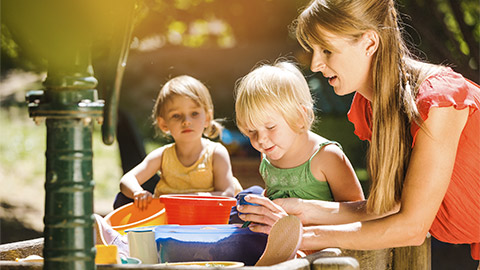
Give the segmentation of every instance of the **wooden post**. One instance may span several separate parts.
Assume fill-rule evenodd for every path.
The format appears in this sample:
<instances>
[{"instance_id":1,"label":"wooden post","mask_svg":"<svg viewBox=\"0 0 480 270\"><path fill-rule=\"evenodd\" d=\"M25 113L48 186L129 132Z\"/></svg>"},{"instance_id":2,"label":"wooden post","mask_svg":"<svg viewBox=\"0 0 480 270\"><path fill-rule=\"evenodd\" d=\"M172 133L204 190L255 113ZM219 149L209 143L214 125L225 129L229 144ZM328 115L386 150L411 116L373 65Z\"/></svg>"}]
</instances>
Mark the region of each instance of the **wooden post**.
<instances>
[{"instance_id":1,"label":"wooden post","mask_svg":"<svg viewBox=\"0 0 480 270\"><path fill-rule=\"evenodd\" d=\"M393 270L411 269L420 270L431 270L431 238L430 234L428 234L423 244L419 246L412 246L397 248L394 249L393 256Z\"/></svg>"},{"instance_id":2,"label":"wooden post","mask_svg":"<svg viewBox=\"0 0 480 270\"><path fill-rule=\"evenodd\" d=\"M373 269L392 270L392 260L393 252L391 248L386 249L372 250L352 250L342 249L342 255L352 257L358 260L360 267L359 269L366 270Z\"/></svg>"},{"instance_id":3,"label":"wooden post","mask_svg":"<svg viewBox=\"0 0 480 270\"><path fill-rule=\"evenodd\" d=\"M376 250L350 250L342 249L342 255L352 257L358 260L361 269L369 270L370 269L395 270L413 269L418 270L431 270L431 238L428 234L423 244L419 246L411 246L395 248L391 248Z\"/></svg>"}]
</instances>

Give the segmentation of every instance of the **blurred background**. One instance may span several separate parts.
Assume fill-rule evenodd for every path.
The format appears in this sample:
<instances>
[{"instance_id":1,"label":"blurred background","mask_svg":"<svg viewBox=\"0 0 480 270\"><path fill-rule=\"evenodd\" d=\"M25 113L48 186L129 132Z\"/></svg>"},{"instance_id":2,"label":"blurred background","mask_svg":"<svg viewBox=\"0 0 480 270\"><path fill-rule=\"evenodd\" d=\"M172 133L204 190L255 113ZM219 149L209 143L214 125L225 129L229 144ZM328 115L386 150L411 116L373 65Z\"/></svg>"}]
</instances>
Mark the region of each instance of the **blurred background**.
<instances>
[{"instance_id":1,"label":"blurred background","mask_svg":"<svg viewBox=\"0 0 480 270\"><path fill-rule=\"evenodd\" d=\"M143 0L140 5L121 90L119 109L119 139L124 134L130 134L129 139L107 146L102 143L99 125L95 125L93 144L94 154L95 212L104 215L111 211L114 198L119 189L117 183L136 155L128 151L149 152L167 142L155 135L150 115L157 92L168 79L181 74L191 75L205 83L211 92L215 108L215 117L223 119L226 128L222 141L230 151L234 172L244 187L263 184L258 173L259 154L249 145L248 140L237 131L234 121L234 83L259 63L272 62L281 57L296 61L303 70L316 102L317 121L313 129L322 136L340 142L368 193L368 179L365 167L365 143L357 139L346 116L353 95L337 97L321 74L313 74L309 71L310 55L299 46L291 30L291 26L299 11L309 0ZM30 239L41 236L43 231L46 133L45 123L36 124L29 118L25 100L25 92L43 88L42 82L46 76L47 62L28 60L26 52L11 38L12 34L2 21L1 28L0 124L1 128L0 153L0 217L1 243ZM478 84L480 80L479 69L480 9L478 0L402 0L396 2L402 17L405 33L414 54L430 62L446 64ZM449 246L448 253L442 243L434 243L434 247L447 259L469 261L469 248L461 245ZM93 53L94 72L102 72L102 63L109 49L98 46ZM450 250L462 250L463 257L459 258Z\"/></svg>"}]
</instances>

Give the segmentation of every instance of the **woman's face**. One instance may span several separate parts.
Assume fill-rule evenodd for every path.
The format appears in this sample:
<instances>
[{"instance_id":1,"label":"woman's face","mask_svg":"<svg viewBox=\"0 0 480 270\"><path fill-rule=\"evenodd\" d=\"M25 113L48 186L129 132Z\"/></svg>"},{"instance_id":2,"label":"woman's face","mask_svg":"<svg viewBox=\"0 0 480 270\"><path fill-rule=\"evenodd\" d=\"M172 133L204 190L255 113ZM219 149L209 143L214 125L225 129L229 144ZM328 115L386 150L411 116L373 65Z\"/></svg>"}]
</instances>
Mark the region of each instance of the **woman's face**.
<instances>
[{"instance_id":1,"label":"woman's face","mask_svg":"<svg viewBox=\"0 0 480 270\"><path fill-rule=\"evenodd\" d=\"M320 45L312 45L313 51L311 66L312 72L321 72L328 80L329 84L333 87L336 94L342 96L357 91L367 98L371 97L372 89L371 70L372 54L368 50L372 47L368 47L369 43L365 35L355 41L330 34L326 34L326 39L333 47L332 51L321 47Z\"/></svg>"}]
</instances>

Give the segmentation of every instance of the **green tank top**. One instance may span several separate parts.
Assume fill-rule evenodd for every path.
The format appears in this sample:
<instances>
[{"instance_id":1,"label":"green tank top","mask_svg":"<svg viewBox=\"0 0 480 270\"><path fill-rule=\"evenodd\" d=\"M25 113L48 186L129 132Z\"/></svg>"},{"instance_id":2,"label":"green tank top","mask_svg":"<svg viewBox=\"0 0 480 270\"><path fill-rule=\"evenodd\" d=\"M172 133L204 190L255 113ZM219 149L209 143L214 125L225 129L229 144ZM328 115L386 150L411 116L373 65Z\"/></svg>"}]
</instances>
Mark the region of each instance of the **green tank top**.
<instances>
[{"instance_id":1,"label":"green tank top","mask_svg":"<svg viewBox=\"0 0 480 270\"><path fill-rule=\"evenodd\" d=\"M296 167L284 169L275 167L263 156L259 169L260 173L266 184L266 196L271 199L294 197L304 199L313 199L329 201L333 201L334 199L330 188L328 182L316 180L311 171L311 159L326 145L331 144L335 144L342 148L339 143L332 141L327 141L322 143L321 142L319 149L312 155L308 161Z\"/></svg>"}]
</instances>

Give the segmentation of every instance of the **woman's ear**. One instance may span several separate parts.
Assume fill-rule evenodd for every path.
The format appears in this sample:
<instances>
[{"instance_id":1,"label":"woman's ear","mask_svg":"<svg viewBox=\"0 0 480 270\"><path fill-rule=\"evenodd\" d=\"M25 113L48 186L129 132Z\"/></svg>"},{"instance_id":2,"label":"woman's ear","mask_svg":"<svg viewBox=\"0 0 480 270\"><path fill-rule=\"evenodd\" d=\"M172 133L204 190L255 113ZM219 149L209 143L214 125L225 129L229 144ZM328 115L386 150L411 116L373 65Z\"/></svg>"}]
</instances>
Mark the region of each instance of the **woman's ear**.
<instances>
[{"instance_id":1,"label":"woman's ear","mask_svg":"<svg viewBox=\"0 0 480 270\"><path fill-rule=\"evenodd\" d=\"M372 30L367 30L362 36L362 40L364 45L365 53L366 56L371 56L377 51L379 44L379 37L377 32Z\"/></svg>"},{"instance_id":2,"label":"woman's ear","mask_svg":"<svg viewBox=\"0 0 480 270\"><path fill-rule=\"evenodd\" d=\"M160 129L161 130L163 131L161 132L168 133L169 131L169 130L165 120L161 117L157 117L157 124Z\"/></svg>"}]
</instances>

